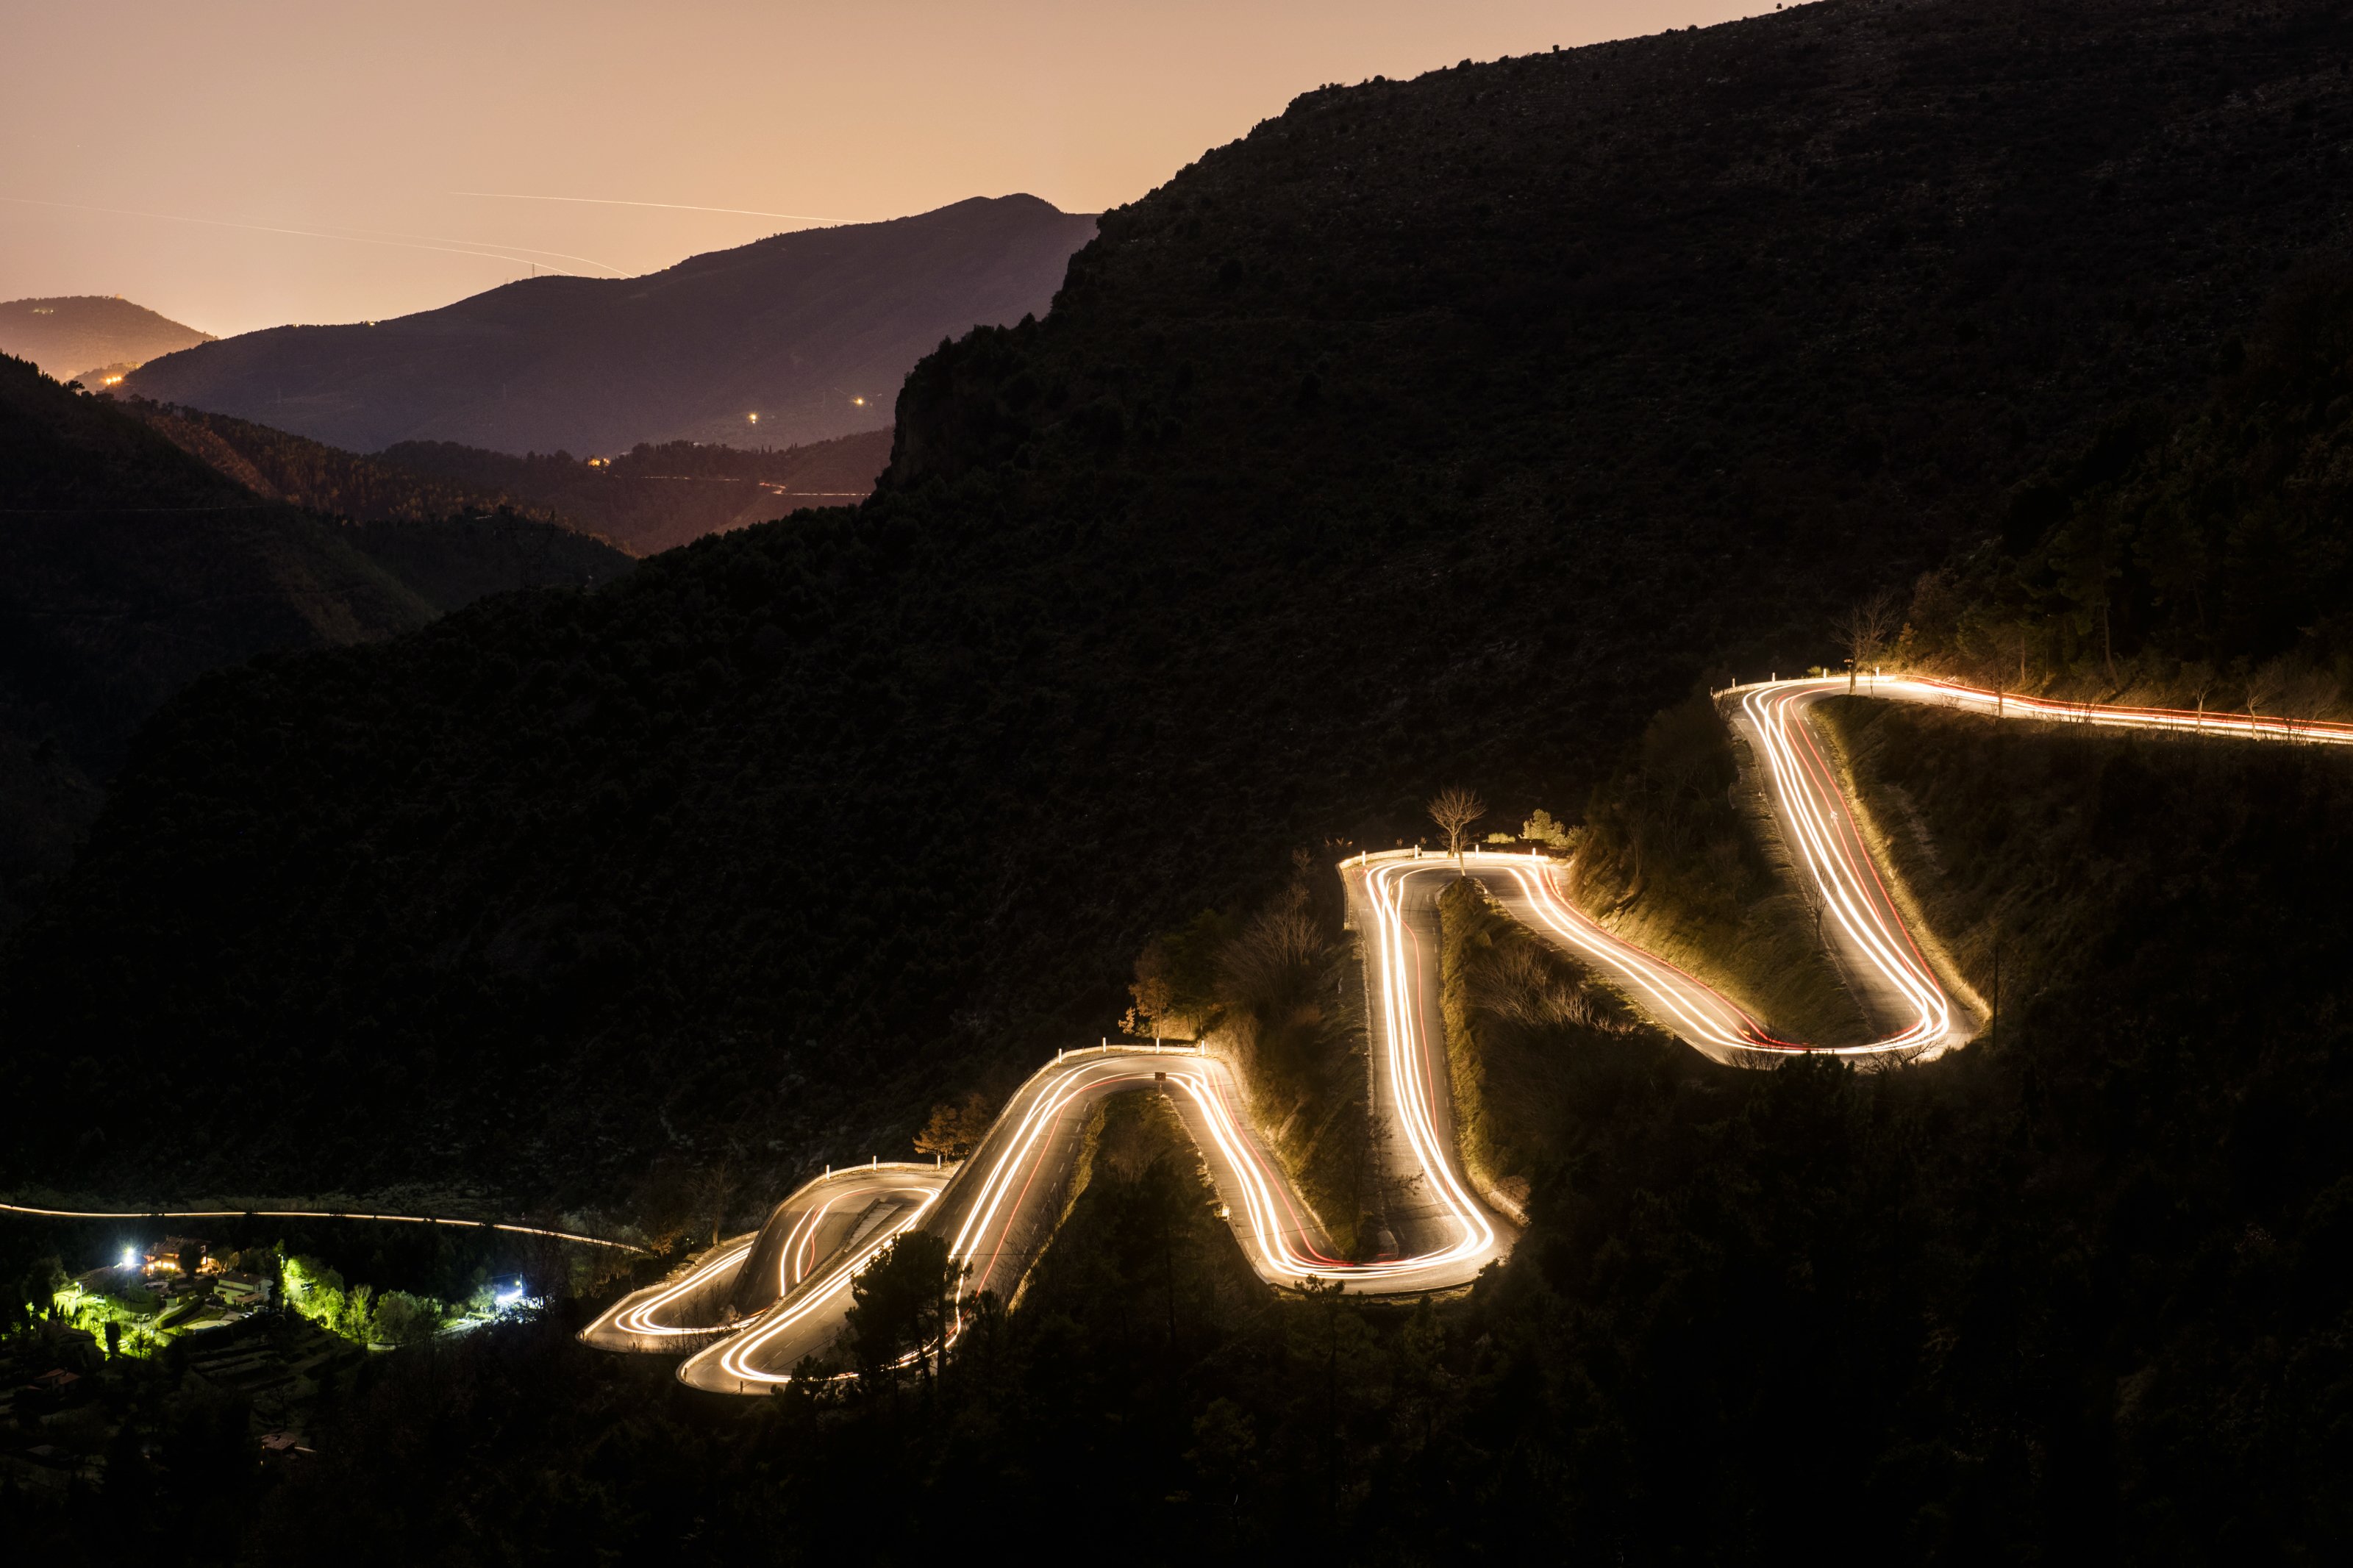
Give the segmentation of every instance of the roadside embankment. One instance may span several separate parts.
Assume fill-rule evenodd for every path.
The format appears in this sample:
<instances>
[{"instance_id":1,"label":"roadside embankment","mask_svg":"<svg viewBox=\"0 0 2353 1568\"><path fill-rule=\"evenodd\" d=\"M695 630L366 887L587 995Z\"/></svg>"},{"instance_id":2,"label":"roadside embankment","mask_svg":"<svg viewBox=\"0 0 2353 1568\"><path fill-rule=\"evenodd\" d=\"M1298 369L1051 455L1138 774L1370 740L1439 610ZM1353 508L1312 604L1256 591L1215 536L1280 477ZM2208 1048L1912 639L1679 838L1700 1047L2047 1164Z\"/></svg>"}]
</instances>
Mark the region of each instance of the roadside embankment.
<instances>
[{"instance_id":1,"label":"roadside embankment","mask_svg":"<svg viewBox=\"0 0 2353 1568\"><path fill-rule=\"evenodd\" d=\"M1500 910L1477 879L1455 880L1440 897L1441 999L1457 1142L1465 1167L1477 1187L1525 1215L1533 1183L1545 1164L1559 1153L1553 1133L1562 1120L1563 1101L1579 1078L1574 1054L1599 1040L1653 1034L1579 964Z\"/></svg>"},{"instance_id":2,"label":"roadside embankment","mask_svg":"<svg viewBox=\"0 0 2353 1568\"><path fill-rule=\"evenodd\" d=\"M1609 931L1708 980L1777 1035L1814 1043L1848 1045L1868 1037L1868 1026L1828 955L1821 936L1822 910L1810 880L1799 875L1779 838L1756 763L1709 700L1696 697L1653 717L1630 762L1594 791L1577 845L1569 890L1577 903Z\"/></svg>"},{"instance_id":3,"label":"roadside embankment","mask_svg":"<svg viewBox=\"0 0 2353 1568\"><path fill-rule=\"evenodd\" d=\"M1365 1222L1375 1205L1366 1047L1360 1002L1364 992L1360 955L1342 930L1339 880L1302 856L1287 886L1248 920L1208 911L1180 931L1157 938L1138 959L1134 1026L1140 1034L1199 1040L1232 1064L1246 1089L1250 1116L1344 1257L1361 1257L1371 1230Z\"/></svg>"},{"instance_id":4,"label":"roadside embankment","mask_svg":"<svg viewBox=\"0 0 2353 1568\"><path fill-rule=\"evenodd\" d=\"M1027 1309L1067 1313L1096 1331L1180 1342L1227 1323L1237 1310L1262 1302L1269 1296L1222 1217L1204 1160L1166 1093L1150 1086L1102 1100L1092 1108L1060 1223L1023 1283L1020 1303Z\"/></svg>"}]
</instances>

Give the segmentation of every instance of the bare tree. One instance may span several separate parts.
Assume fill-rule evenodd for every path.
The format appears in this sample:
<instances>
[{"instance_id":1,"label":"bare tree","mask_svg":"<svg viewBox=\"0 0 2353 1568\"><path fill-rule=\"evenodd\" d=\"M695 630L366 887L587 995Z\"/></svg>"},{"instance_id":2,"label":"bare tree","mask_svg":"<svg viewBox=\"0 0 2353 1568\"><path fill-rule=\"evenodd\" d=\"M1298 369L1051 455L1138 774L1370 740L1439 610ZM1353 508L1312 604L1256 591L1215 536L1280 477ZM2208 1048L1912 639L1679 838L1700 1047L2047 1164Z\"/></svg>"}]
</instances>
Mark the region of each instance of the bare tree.
<instances>
[{"instance_id":1,"label":"bare tree","mask_svg":"<svg viewBox=\"0 0 2353 1568\"><path fill-rule=\"evenodd\" d=\"M1451 786L1443 790L1428 803L1427 810L1433 822L1447 835L1449 849L1460 861L1465 836L1471 825L1485 814L1485 804L1475 793L1459 786Z\"/></svg>"},{"instance_id":2,"label":"bare tree","mask_svg":"<svg viewBox=\"0 0 2353 1568\"><path fill-rule=\"evenodd\" d=\"M2251 725L2251 735L2260 738L2260 714L2279 695L2284 684L2284 671L2279 660L2250 667L2242 678L2242 689L2250 719L2256 721Z\"/></svg>"},{"instance_id":3,"label":"bare tree","mask_svg":"<svg viewBox=\"0 0 2353 1568\"><path fill-rule=\"evenodd\" d=\"M2209 700L2221 687L2221 677L2212 667L2201 661L2188 661L2181 666L2179 676L2180 683L2193 698L2193 733L2202 733L2204 714Z\"/></svg>"},{"instance_id":4,"label":"bare tree","mask_svg":"<svg viewBox=\"0 0 2353 1568\"><path fill-rule=\"evenodd\" d=\"M1850 695L1853 693L1860 669L1890 644L1902 626L1902 607L1894 591L1883 588L1849 608L1838 618L1834 628L1850 662Z\"/></svg>"},{"instance_id":5,"label":"bare tree","mask_svg":"<svg viewBox=\"0 0 2353 1568\"><path fill-rule=\"evenodd\" d=\"M740 1141L730 1139L712 1160L696 1172L693 1181L693 1205L698 1217L707 1213L712 1222L712 1245L715 1247L722 1238L731 1202L739 1184L744 1152Z\"/></svg>"}]
</instances>

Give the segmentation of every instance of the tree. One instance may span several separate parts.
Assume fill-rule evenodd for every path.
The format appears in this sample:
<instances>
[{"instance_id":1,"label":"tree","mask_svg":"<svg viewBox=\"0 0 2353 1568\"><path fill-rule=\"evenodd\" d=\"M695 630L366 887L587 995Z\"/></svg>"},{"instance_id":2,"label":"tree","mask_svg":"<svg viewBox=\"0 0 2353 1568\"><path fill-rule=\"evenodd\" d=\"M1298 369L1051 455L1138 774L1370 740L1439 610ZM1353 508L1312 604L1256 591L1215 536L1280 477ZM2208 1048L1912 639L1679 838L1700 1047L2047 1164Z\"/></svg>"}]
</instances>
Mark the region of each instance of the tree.
<instances>
[{"instance_id":1,"label":"tree","mask_svg":"<svg viewBox=\"0 0 2353 1568\"><path fill-rule=\"evenodd\" d=\"M20 1295L36 1317L46 1315L54 1316L54 1296L62 1289L68 1279L60 1259L55 1253L36 1260L28 1269L20 1287Z\"/></svg>"},{"instance_id":2,"label":"tree","mask_svg":"<svg viewBox=\"0 0 2353 1568\"><path fill-rule=\"evenodd\" d=\"M1890 589L1882 589L1850 607L1838 620L1834 626L1850 665L1850 695L1853 693L1859 670L1891 644L1901 625L1901 609L1896 595Z\"/></svg>"},{"instance_id":3,"label":"tree","mask_svg":"<svg viewBox=\"0 0 2353 1568\"><path fill-rule=\"evenodd\" d=\"M985 1098L976 1090L953 1102L935 1104L925 1125L913 1140L915 1150L952 1160L963 1160L987 1133L994 1116Z\"/></svg>"},{"instance_id":4,"label":"tree","mask_svg":"<svg viewBox=\"0 0 2353 1568\"><path fill-rule=\"evenodd\" d=\"M1431 819L1447 836L1449 850L1460 860L1467 830L1472 824L1486 813L1485 804L1476 794L1460 786L1450 786L1428 802L1427 809Z\"/></svg>"},{"instance_id":5,"label":"tree","mask_svg":"<svg viewBox=\"0 0 2353 1568\"><path fill-rule=\"evenodd\" d=\"M723 1236L730 1204L739 1183L743 1148L739 1141L730 1139L715 1160L698 1172L693 1183L695 1210L698 1215L708 1214L711 1219L712 1247L717 1246Z\"/></svg>"},{"instance_id":6,"label":"tree","mask_svg":"<svg viewBox=\"0 0 2353 1568\"><path fill-rule=\"evenodd\" d=\"M2263 664L2249 666L2241 679L2247 711L2251 719L2259 719L2286 685L2286 673L2284 661L2276 660Z\"/></svg>"},{"instance_id":7,"label":"tree","mask_svg":"<svg viewBox=\"0 0 2353 1568\"><path fill-rule=\"evenodd\" d=\"M952 1316L952 1298L964 1271L951 1261L946 1239L925 1231L912 1230L896 1237L851 1282L853 1303L847 1315L847 1330L862 1375L872 1377L887 1374L895 1382L896 1368L913 1358L928 1382L938 1369Z\"/></svg>"},{"instance_id":8,"label":"tree","mask_svg":"<svg viewBox=\"0 0 2353 1568\"><path fill-rule=\"evenodd\" d=\"M1566 848L1573 842L1569 831L1543 808L1537 808L1524 824L1521 837L1527 841L1547 844L1555 847Z\"/></svg>"}]
</instances>

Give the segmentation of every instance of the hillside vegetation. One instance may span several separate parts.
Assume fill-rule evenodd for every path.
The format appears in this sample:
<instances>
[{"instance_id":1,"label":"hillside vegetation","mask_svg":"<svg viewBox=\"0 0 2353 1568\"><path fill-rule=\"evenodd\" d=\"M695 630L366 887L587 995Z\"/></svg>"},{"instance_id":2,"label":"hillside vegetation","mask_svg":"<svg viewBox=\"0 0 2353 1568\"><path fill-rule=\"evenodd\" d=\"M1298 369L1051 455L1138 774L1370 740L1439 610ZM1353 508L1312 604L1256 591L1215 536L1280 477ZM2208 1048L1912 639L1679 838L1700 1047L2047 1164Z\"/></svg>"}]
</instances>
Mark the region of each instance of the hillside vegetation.
<instances>
[{"instance_id":1,"label":"hillside vegetation","mask_svg":"<svg viewBox=\"0 0 2353 1568\"><path fill-rule=\"evenodd\" d=\"M108 399L75 395L20 361L0 358L0 929L20 921L68 861L75 840L97 814L103 784L124 763L135 731L165 699L204 674L262 655L371 641L424 626L437 611L520 586L610 579L629 558L586 537L509 513L463 521L425 517L348 527L246 488L216 462L191 455Z\"/></svg>"},{"instance_id":2,"label":"hillside vegetation","mask_svg":"<svg viewBox=\"0 0 2353 1568\"><path fill-rule=\"evenodd\" d=\"M2211 395L2183 405L2144 404L2119 411L2078 447L2063 451L2014 490L1999 534L1917 583L1899 658L2004 689L2242 711L2300 721L2343 714L2353 690L2353 544L2344 522L2353 512L2353 252L2335 247L2310 259L2275 292L2242 342L2230 342Z\"/></svg>"},{"instance_id":3,"label":"hillside vegetation","mask_svg":"<svg viewBox=\"0 0 2353 1568\"><path fill-rule=\"evenodd\" d=\"M781 514L807 501L831 506L864 498L889 458L890 431L873 430L797 447L749 449L683 441L638 447L611 459L578 459L565 452L520 457L446 442L402 442L375 456L359 455L247 420L132 398L119 405L205 463L255 494L354 522L414 524L512 513L525 521L553 523L590 538L573 544L526 528L549 557L537 582L586 582L612 576L628 564L615 552L643 555Z\"/></svg>"},{"instance_id":4,"label":"hillside vegetation","mask_svg":"<svg viewBox=\"0 0 2353 1568\"><path fill-rule=\"evenodd\" d=\"M1504 1558L1537 1540L1628 1563L1880 1562L2318 1562L2347 1538L2353 1216L2341 1132L2353 1104L2343 1045L2353 915L2332 891L2353 875L2353 771L2314 748L2152 742L1871 704L1840 715L1878 812L1917 815L1924 896L1964 931L2016 909L2021 885L2052 921L2011 929L2031 952L1995 1037L1926 1068L1869 1073L1809 1059L1767 1073L1722 1068L1652 1034L1520 1016L1508 1048L1542 1075L1511 1083L1535 1220L1508 1265L1457 1306L1266 1300L1251 1289L1154 1095L1112 1102L1091 1181L1014 1312L983 1310L936 1384L886 1375L746 1401L677 1399L661 1362L586 1352L563 1321L477 1336L428 1361L394 1362L328 1428L322 1462L258 1499L235 1529L259 1555L345 1527L355 1561L568 1562L587 1550L723 1563L788 1542L800 1560L915 1561L980 1511L1124 1539L1137 1562L1196 1563L1213 1555L1382 1563ZM63 1532L91 1515L57 1510L30 1521Z\"/></svg>"},{"instance_id":5,"label":"hillside vegetation","mask_svg":"<svg viewBox=\"0 0 2353 1568\"><path fill-rule=\"evenodd\" d=\"M412 440L450 441L502 451L609 454L638 443L679 440L810 443L877 426L910 366L944 337L1045 311L1069 257L1092 235L1092 216L1063 213L1032 195L974 198L912 217L803 230L691 258L657 273L628 279L545 276L506 285L443 308L377 322L274 328L214 342L149 363L124 381L130 393L252 419L359 452Z\"/></svg>"},{"instance_id":6,"label":"hillside vegetation","mask_svg":"<svg viewBox=\"0 0 2353 1568\"><path fill-rule=\"evenodd\" d=\"M774 519L804 505L848 505L871 494L890 457L891 431L885 427L777 449L680 441L639 446L596 464L563 452L516 457L447 442L402 442L377 455L386 464L496 494L526 510L543 510L645 556L704 536Z\"/></svg>"},{"instance_id":7,"label":"hillside vegetation","mask_svg":"<svg viewBox=\"0 0 2353 1568\"><path fill-rule=\"evenodd\" d=\"M2287 270L2336 234L2353 109L2353 20L2316 0L2244 12L2117 0L2068 6L1946 0L1814 5L1723 26L1315 92L1103 222L1042 320L971 333L921 363L900 396L892 468L874 499L670 551L596 593L495 599L385 646L259 667L190 692L154 721L70 881L0 957L0 1002L38 1038L107 1042L117 1095L102 1145L18 1111L0 1148L9 1175L96 1186L364 1184L430 1164L549 1196L625 1189L650 1157L744 1145L772 1191L797 1170L888 1143L960 1082L1104 1032L1133 953L1200 909L1253 905L1303 845L1323 859L1413 836L1433 785L1474 780L1504 818L1585 798L1657 712L1705 681L1821 661L1830 609L1873 584L1915 577L2001 513L2012 487L2080 451L2125 407L2200 399Z\"/></svg>"}]
</instances>

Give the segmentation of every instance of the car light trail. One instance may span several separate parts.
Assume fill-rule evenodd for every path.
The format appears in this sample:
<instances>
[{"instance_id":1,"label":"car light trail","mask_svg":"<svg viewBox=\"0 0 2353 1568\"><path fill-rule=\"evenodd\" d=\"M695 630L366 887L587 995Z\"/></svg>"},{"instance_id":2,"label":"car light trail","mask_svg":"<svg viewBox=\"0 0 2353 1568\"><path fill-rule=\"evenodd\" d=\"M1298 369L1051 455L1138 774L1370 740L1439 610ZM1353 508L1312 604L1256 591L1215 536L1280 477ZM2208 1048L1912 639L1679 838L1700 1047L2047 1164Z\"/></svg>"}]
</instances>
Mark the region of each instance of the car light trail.
<instances>
[{"instance_id":1,"label":"car light trail","mask_svg":"<svg viewBox=\"0 0 2353 1568\"><path fill-rule=\"evenodd\" d=\"M761 1352L772 1342L816 1316L823 1315L829 1326L846 1309L844 1300L853 1279L899 1236L916 1226L939 1195L938 1191L914 1188L908 1194L914 1199L913 1209L898 1225L888 1227L884 1234L820 1274L757 1319L741 1333L691 1360L681 1368L681 1379L692 1382L688 1370L715 1354L719 1372L743 1384L759 1384L765 1389L790 1381L790 1371L777 1372L761 1363Z\"/></svg>"},{"instance_id":2,"label":"car light trail","mask_svg":"<svg viewBox=\"0 0 2353 1568\"><path fill-rule=\"evenodd\" d=\"M1371 1042L1387 1115L1432 1210L1421 1249L1359 1263L1337 1256L1315 1216L1247 1116L1232 1066L1197 1050L1105 1045L1061 1054L1021 1087L945 1188L902 1193L910 1210L879 1237L819 1260L816 1232L837 1199L797 1215L780 1264L778 1301L744 1329L684 1363L679 1375L701 1387L765 1391L788 1379L800 1356L830 1348L853 1277L897 1237L918 1226L947 1238L951 1261L968 1269L956 1300L972 1291L1020 1281L1000 1274L1020 1232L1038 1233L1060 1185L1040 1178L1074 1151L1085 1108L1112 1094L1158 1083L1168 1089L1207 1162L1225 1215L1259 1275L1282 1288L1317 1280L1367 1293L1417 1293L1461 1286L1510 1249L1517 1232L1474 1192L1453 1147L1444 1041L1430 1037L1436 966L1420 933L1438 890L1458 875L1477 879L1507 911L1610 980L1642 1015L1717 1060L1752 1063L1810 1052L1856 1059L1923 1060L1966 1043L1977 1026L1915 939L1805 715L1810 705L1844 689L1841 679L1771 681L1723 693L1730 720L1753 739L1769 807L1857 999L1889 1026L1876 1039L1814 1045L1780 1037L1702 978L1607 929L1564 895L1567 863L1535 853L1471 851L1445 859L1409 850L1356 856L1342 867L1362 910L1377 1025ZM1917 678L1875 679L1869 694L2013 718L2353 745L2353 725L2045 701ZM643 1295L648 1314L689 1296L702 1272ZM742 1258L736 1252L702 1266L714 1275Z\"/></svg>"},{"instance_id":3,"label":"car light trail","mask_svg":"<svg viewBox=\"0 0 2353 1568\"><path fill-rule=\"evenodd\" d=\"M678 1279L647 1291L636 1292L616 1304L580 1335L591 1342L614 1333L660 1340L710 1333L725 1325L691 1325L664 1321L682 1299L731 1276L752 1249L750 1242L719 1250L693 1265Z\"/></svg>"},{"instance_id":4,"label":"car light trail","mask_svg":"<svg viewBox=\"0 0 2353 1568\"><path fill-rule=\"evenodd\" d=\"M642 1254L650 1250L638 1244L523 1225L428 1216L344 1211L311 1211L254 1209L98 1211L39 1207L0 1203L0 1211L47 1217L98 1219L235 1218L256 1217L332 1219L442 1226L524 1235Z\"/></svg>"}]
</instances>

